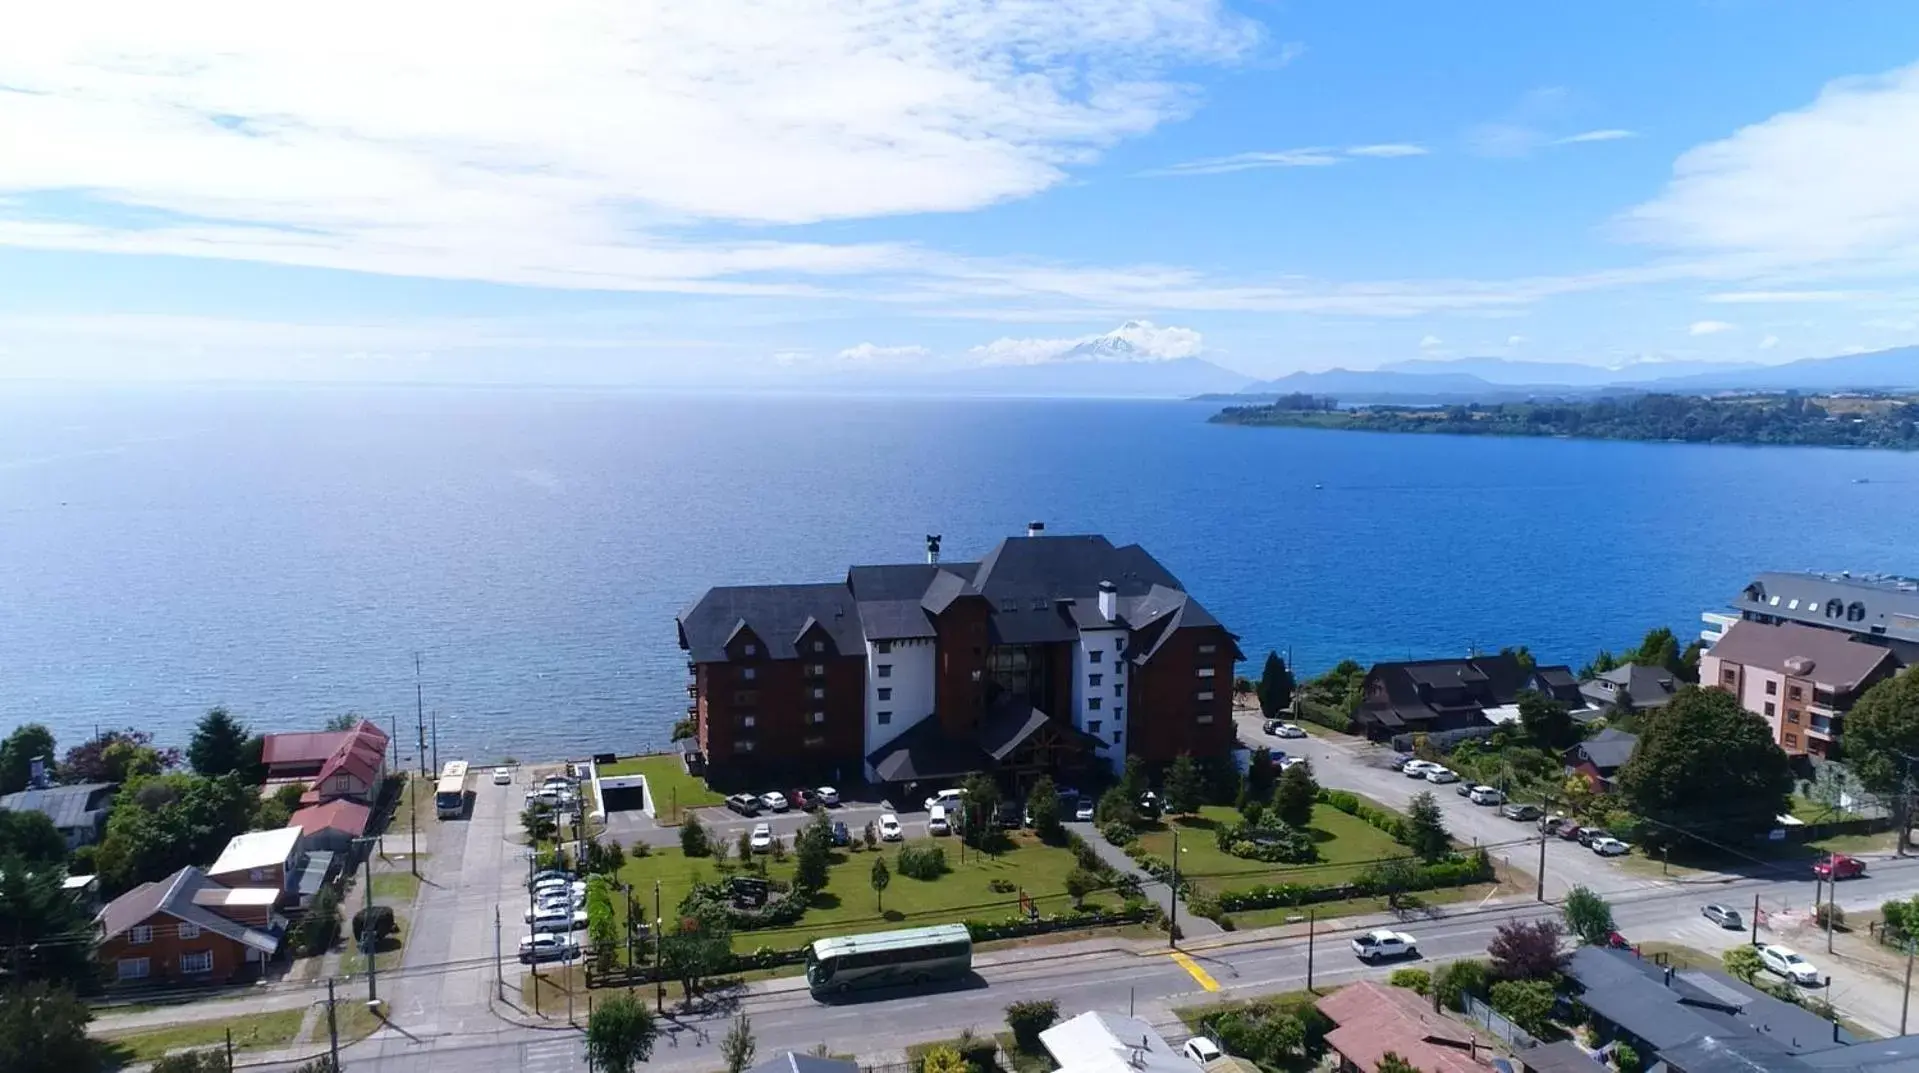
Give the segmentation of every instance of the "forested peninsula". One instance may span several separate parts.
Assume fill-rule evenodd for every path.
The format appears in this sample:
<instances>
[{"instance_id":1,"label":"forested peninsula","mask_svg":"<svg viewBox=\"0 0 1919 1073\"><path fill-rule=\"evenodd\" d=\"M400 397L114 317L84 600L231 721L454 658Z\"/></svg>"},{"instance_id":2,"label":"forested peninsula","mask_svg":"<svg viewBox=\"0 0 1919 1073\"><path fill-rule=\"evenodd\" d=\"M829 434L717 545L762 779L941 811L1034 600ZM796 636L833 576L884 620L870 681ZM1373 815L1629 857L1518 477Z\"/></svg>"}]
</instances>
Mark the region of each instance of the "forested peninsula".
<instances>
[{"instance_id":1,"label":"forested peninsula","mask_svg":"<svg viewBox=\"0 0 1919 1073\"><path fill-rule=\"evenodd\" d=\"M1919 398L1907 396L1857 396L1752 395L1714 398L1650 393L1579 402L1564 401L1459 405L1441 407L1373 406L1341 410L1333 398L1302 395L1284 396L1269 404L1227 407L1209 419L1214 423L1430 434L1546 437L1729 444L1846 447L1919 450Z\"/></svg>"}]
</instances>

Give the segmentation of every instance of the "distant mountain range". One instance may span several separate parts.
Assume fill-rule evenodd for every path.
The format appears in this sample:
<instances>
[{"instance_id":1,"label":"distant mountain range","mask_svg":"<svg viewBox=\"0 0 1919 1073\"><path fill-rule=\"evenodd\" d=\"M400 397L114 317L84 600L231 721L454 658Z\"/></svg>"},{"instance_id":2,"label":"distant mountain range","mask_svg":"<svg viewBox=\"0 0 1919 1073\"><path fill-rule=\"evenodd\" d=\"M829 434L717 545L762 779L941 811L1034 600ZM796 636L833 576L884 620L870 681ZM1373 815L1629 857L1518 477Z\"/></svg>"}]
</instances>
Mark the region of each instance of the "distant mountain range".
<instances>
[{"instance_id":1,"label":"distant mountain range","mask_svg":"<svg viewBox=\"0 0 1919 1073\"><path fill-rule=\"evenodd\" d=\"M1667 392L1893 390L1919 389L1919 347L1906 347L1870 353L1808 359L1770 366L1746 363L1638 362L1612 368L1567 363L1518 361L1491 357L1465 358L1447 361L1423 359L1390 363L1375 371L1332 370L1290 375L1244 387L1237 394L1259 396L1295 393L1326 395L1347 403L1495 402L1537 397L1588 397L1595 394L1659 391Z\"/></svg>"}]
</instances>

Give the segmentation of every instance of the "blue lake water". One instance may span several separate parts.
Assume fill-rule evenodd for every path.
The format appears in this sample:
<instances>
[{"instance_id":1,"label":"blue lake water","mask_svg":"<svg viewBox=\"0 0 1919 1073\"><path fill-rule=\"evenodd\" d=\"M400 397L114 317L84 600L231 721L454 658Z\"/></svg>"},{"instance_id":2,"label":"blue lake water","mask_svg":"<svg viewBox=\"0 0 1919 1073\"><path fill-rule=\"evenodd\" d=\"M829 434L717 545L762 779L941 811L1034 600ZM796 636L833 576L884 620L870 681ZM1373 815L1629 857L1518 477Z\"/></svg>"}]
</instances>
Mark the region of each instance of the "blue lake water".
<instances>
[{"instance_id":1,"label":"blue lake water","mask_svg":"<svg viewBox=\"0 0 1919 1073\"><path fill-rule=\"evenodd\" d=\"M422 655L425 705L439 713L442 756L531 758L659 745L686 702L673 616L710 584L837 579L851 563L919 560L925 533L943 533L947 558L973 558L1036 518L1056 532L1092 531L1145 545L1241 637L1254 666L1267 647L1288 648L1309 671L1338 660L1435 656L1525 642L1546 660L1580 663L1600 647L1624 648L1655 623L1690 635L1703 608L1720 606L1757 570L1815 568L1919 572L1919 455L1794 449L1399 436L1206 425L1212 407L1190 403L670 396L611 391L410 388L10 390L0 395L0 727L37 718L69 745L98 726L136 724L177 745L205 707L223 702L260 728L299 728L346 710L412 723L415 651Z\"/></svg>"}]
</instances>

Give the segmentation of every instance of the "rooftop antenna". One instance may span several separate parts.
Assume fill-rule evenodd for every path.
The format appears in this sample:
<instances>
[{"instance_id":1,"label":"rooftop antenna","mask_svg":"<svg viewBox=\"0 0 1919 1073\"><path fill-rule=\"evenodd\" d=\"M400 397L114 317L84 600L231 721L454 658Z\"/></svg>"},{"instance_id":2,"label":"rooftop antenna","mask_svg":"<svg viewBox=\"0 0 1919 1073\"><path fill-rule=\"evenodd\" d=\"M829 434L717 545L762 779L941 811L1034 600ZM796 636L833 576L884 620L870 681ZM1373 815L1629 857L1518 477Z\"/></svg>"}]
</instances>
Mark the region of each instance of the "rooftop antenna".
<instances>
[{"instance_id":1,"label":"rooftop antenna","mask_svg":"<svg viewBox=\"0 0 1919 1073\"><path fill-rule=\"evenodd\" d=\"M938 534L927 534L926 539L926 552L928 564L937 565L939 561L940 548L942 537Z\"/></svg>"}]
</instances>

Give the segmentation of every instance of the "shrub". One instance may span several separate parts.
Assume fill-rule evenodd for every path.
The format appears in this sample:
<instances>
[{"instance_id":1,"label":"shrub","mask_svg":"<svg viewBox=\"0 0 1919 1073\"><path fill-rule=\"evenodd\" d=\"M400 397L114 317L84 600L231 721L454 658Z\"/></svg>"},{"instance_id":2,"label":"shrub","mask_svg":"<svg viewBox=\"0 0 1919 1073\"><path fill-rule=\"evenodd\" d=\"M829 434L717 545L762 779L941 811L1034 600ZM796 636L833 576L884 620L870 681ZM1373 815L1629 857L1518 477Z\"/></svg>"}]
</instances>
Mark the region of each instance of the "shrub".
<instances>
[{"instance_id":1,"label":"shrub","mask_svg":"<svg viewBox=\"0 0 1919 1073\"><path fill-rule=\"evenodd\" d=\"M707 857L712 853L711 844L707 831L696 815L688 813L684 818L679 835L683 855L689 858Z\"/></svg>"},{"instance_id":2,"label":"shrub","mask_svg":"<svg viewBox=\"0 0 1919 1073\"><path fill-rule=\"evenodd\" d=\"M898 852L896 869L900 874L913 878L928 881L935 880L949 870L944 850L936 846L906 846Z\"/></svg>"},{"instance_id":3,"label":"shrub","mask_svg":"<svg viewBox=\"0 0 1919 1073\"><path fill-rule=\"evenodd\" d=\"M1360 819L1391 837L1402 844L1406 844L1409 834L1407 820L1398 814L1375 807L1361 800L1358 796L1346 791L1330 791L1322 789L1318 796L1320 802Z\"/></svg>"},{"instance_id":4,"label":"shrub","mask_svg":"<svg viewBox=\"0 0 1919 1073\"><path fill-rule=\"evenodd\" d=\"M1822 928L1828 927L1828 916L1831 916L1830 927L1834 930L1845 930L1846 918L1844 908L1830 902L1822 902L1815 910L1814 918L1817 925Z\"/></svg>"},{"instance_id":5,"label":"shrub","mask_svg":"<svg viewBox=\"0 0 1919 1073\"><path fill-rule=\"evenodd\" d=\"M1215 827L1216 844L1221 851L1235 857L1272 863L1306 863L1318 859L1318 850L1310 834L1303 830L1280 823L1254 829L1243 822Z\"/></svg>"},{"instance_id":6,"label":"shrub","mask_svg":"<svg viewBox=\"0 0 1919 1073\"><path fill-rule=\"evenodd\" d=\"M1547 1035L1551 1030L1551 1015L1555 1005L1556 997L1553 982L1542 979L1528 980L1509 980L1496 983L1491 988L1489 1002L1493 1009L1505 1016L1527 1032L1536 1036Z\"/></svg>"},{"instance_id":7,"label":"shrub","mask_svg":"<svg viewBox=\"0 0 1919 1073\"><path fill-rule=\"evenodd\" d=\"M989 889L995 893L1008 894L1015 893L1018 889L1016 884L1008 880L995 878L989 882Z\"/></svg>"},{"instance_id":8,"label":"shrub","mask_svg":"<svg viewBox=\"0 0 1919 1073\"><path fill-rule=\"evenodd\" d=\"M1087 895L1101 888L1105 884L1101 875L1082 868L1075 868L1064 880L1065 891L1073 900L1076 907L1083 905L1084 899Z\"/></svg>"},{"instance_id":9,"label":"shrub","mask_svg":"<svg viewBox=\"0 0 1919 1073\"><path fill-rule=\"evenodd\" d=\"M1100 825L1100 834L1106 841L1117 847L1125 847L1138 841L1138 833L1130 821L1123 820L1113 820Z\"/></svg>"},{"instance_id":10,"label":"shrub","mask_svg":"<svg viewBox=\"0 0 1919 1073\"><path fill-rule=\"evenodd\" d=\"M1746 944L1727 949L1722 955L1722 965L1727 974L1750 985L1763 969L1763 963L1756 949Z\"/></svg>"},{"instance_id":11,"label":"shrub","mask_svg":"<svg viewBox=\"0 0 1919 1073\"><path fill-rule=\"evenodd\" d=\"M1442 968L1434 975L1433 985L1440 1002L1448 1008L1463 1012L1466 1006L1465 997L1469 995L1477 997L1486 993L1491 977L1490 967L1485 962L1473 959L1466 959L1450 963Z\"/></svg>"},{"instance_id":12,"label":"shrub","mask_svg":"<svg viewBox=\"0 0 1919 1073\"><path fill-rule=\"evenodd\" d=\"M388 906L376 905L363 908L354 914L352 921L352 932L356 941L366 942L366 935L370 932L374 942L398 931L398 926L393 909Z\"/></svg>"},{"instance_id":13,"label":"shrub","mask_svg":"<svg viewBox=\"0 0 1919 1073\"><path fill-rule=\"evenodd\" d=\"M1019 1047L1030 1052L1040 1048L1039 1035L1058 1021L1058 1003L1054 1000L1032 1000L1013 1003L1006 1007L1006 1021Z\"/></svg>"},{"instance_id":14,"label":"shrub","mask_svg":"<svg viewBox=\"0 0 1919 1073\"><path fill-rule=\"evenodd\" d=\"M971 1073L969 1065L957 1050L951 1047L939 1046L930 1049L920 1055L917 1065L917 1073Z\"/></svg>"},{"instance_id":15,"label":"shrub","mask_svg":"<svg viewBox=\"0 0 1919 1073\"><path fill-rule=\"evenodd\" d=\"M1105 866L1103 860L1095 850L1078 834L1068 832L1067 845L1079 866L1092 871L1098 871Z\"/></svg>"},{"instance_id":16,"label":"shrub","mask_svg":"<svg viewBox=\"0 0 1919 1073\"><path fill-rule=\"evenodd\" d=\"M1426 970L1415 968L1404 968L1393 971L1388 981L1391 986L1409 989L1423 996L1430 994L1433 984L1432 975Z\"/></svg>"},{"instance_id":17,"label":"shrub","mask_svg":"<svg viewBox=\"0 0 1919 1073\"><path fill-rule=\"evenodd\" d=\"M1640 1073L1643 1069L1643 1060L1635 1049L1623 1041L1615 1044L1613 1052L1614 1064L1619 1073Z\"/></svg>"}]
</instances>

